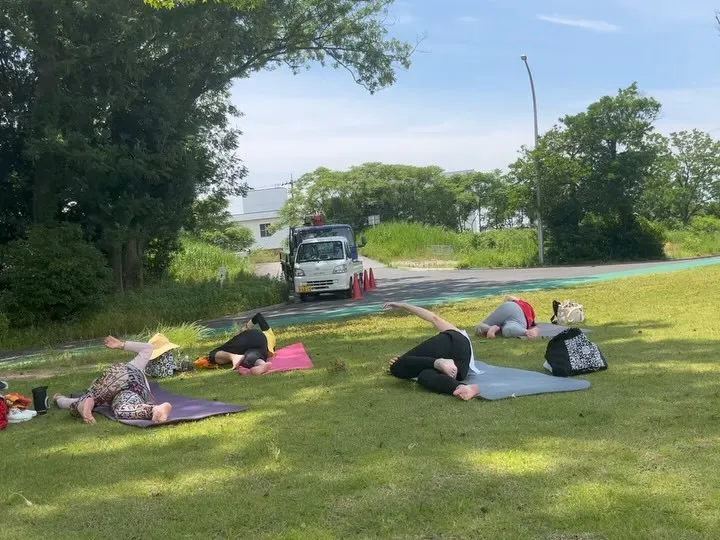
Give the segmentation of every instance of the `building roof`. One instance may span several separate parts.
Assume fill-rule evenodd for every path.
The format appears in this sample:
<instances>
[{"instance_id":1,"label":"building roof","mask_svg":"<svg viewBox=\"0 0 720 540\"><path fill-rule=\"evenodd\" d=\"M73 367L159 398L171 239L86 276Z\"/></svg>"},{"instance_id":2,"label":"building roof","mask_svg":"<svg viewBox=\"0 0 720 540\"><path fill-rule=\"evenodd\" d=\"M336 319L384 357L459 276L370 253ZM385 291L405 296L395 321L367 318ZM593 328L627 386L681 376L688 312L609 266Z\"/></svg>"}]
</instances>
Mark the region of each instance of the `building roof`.
<instances>
[{"instance_id":1,"label":"building roof","mask_svg":"<svg viewBox=\"0 0 720 540\"><path fill-rule=\"evenodd\" d=\"M231 220L235 222L241 222L264 219L271 220L278 219L280 213L276 210L272 210L270 211L264 211L244 213L232 214Z\"/></svg>"}]
</instances>

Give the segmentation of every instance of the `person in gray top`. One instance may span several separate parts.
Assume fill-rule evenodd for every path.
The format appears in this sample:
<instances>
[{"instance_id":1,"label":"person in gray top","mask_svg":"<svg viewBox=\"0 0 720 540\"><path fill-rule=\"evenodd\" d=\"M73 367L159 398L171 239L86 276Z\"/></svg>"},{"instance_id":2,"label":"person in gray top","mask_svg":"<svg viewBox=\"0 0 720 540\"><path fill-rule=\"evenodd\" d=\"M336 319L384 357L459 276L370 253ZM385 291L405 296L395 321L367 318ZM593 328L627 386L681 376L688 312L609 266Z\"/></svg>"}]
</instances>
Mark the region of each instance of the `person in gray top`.
<instances>
[{"instance_id":1,"label":"person in gray top","mask_svg":"<svg viewBox=\"0 0 720 540\"><path fill-rule=\"evenodd\" d=\"M522 337L535 338L539 337L539 330L535 323L534 310L530 304L516 297L508 296L502 304L480 323L475 328L476 335L490 339L496 338L496 332L501 332L502 337Z\"/></svg>"}]
</instances>

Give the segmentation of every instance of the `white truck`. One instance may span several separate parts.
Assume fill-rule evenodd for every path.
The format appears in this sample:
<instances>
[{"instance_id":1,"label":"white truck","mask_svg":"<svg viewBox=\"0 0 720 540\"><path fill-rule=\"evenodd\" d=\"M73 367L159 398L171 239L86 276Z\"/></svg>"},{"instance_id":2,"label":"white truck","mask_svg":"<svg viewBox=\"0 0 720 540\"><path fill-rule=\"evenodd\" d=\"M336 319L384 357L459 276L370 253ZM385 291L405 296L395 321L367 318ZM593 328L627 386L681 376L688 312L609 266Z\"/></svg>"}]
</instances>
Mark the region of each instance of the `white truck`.
<instances>
[{"instance_id":1,"label":"white truck","mask_svg":"<svg viewBox=\"0 0 720 540\"><path fill-rule=\"evenodd\" d=\"M357 258L353 259L347 238L343 236L332 236L307 239L298 246L294 262L294 291L299 294L301 301L305 301L309 295L317 295L321 293L343 293L349 299L352 294L352 278L355 277L361 284L363 277L363 264Z\"/></svg>"}]
</instances>

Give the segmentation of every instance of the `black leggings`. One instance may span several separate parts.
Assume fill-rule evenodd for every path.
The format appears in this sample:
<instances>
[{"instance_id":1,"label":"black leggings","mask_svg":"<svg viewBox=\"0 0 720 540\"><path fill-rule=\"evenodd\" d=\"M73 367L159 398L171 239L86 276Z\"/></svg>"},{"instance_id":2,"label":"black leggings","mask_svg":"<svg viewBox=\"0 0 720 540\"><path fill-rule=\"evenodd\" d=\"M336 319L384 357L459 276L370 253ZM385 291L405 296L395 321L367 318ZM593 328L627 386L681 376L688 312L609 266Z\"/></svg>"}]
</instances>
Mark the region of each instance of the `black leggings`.
<instances>
[{"instance_id":1,"label":"black leggings","mask_svg":"<svg viewBox=\"0 0 720 540\"><path fill-rule=\"evenodd\" d=\"M403 379L410 379L417 378L417 382L427 389L438 393L451 394L467 376L471 357L471 350L469 340L456 330L449 330L440 333L423 342L402 356L391 366L390 371L393 376ZM434 368L434 361L439 358L448 358L453 360L457 368L458 373L455 379Z\"/></svg>"},{"instance_id":2,"label":"black leggings","mask_svg":"<svg viewBox=\"0 0 720 540\"><path fill-rule=\"evenodd\" d=\"M268 358L267 338L263 332L271 328L261 313L257 313L252 319L253 325L259 325L259 330L255 328L241 332L222 345L214 349L209 353L208 358L211 363L215 363L215 353L222 351L227 352L232 354L245 355L248 351L253 350L259 351L259 357L264 360ZM245 365L244 359L242 365L245 367L254 367ZM252 360L253 365L257 358Z\"/></svg>"}]
</instances>

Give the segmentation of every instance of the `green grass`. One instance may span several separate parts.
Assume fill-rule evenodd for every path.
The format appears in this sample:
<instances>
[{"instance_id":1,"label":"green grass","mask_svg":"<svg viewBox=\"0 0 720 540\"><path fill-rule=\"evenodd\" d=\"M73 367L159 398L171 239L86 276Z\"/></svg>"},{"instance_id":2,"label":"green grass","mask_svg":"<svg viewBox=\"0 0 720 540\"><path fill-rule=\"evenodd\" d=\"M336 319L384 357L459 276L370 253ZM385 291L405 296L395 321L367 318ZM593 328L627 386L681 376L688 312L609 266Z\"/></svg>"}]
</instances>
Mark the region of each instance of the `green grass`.
<instances>
[{"instance_id":1,"label":"green grass","mask_svg":"<svg viewBox=\"0 0 720 540\"><path fill-rule=\"evenodd\" d=\"M171 279L163 283L150 285L141 290L111 295L107 300L104 308L81 319L29 328L13 329L0 335L0 349L36 348L71 341L99 338L109 334L124 336L138 333L158 325L176 325L184 322L215 318L281 302L287 298L287 285L281 281L254 276L247 260L208 244L186 239L183 243L184 249L175 259L170 269ZM222 288L217 278L217 270L221 265L227 267L228 277Z\"/></svg>"},{"instance_id":2,"label":"green grass","mask_svg":"<svg viewBox=\"0 0 720 540\"><path fill-rule=\"evenodd\" d=\"M456 233L442 228L409 223L385 223L365 231L368 243L361 251L364 255L389 265L411 266L415 263L431 266L446 266L462 268L493 267L526 267L535 265L537 261L537 245L534 231L527 229L492 230L477 234L469 233ZM439 252L433 246L451 246L451 251L447 253Z\"/></svg>"},{"instance_id":3,"label":"green grass","mask_svg":"<svg viewBox=\"0 0 720 540\"><path fill-rule=\"evenodd\" d=\"M248 258L250 263L255 264L270 263L274 263L280 261L280 253L283 251L280 249L255 249L250 251Z\"/></svg>"},{"instance_id":4,"label":"green grass","mask_svg":"<svg viewBox=\"0 0 720 540\"><path fill-rule=\"evenodd\" d=\"M720 296L720 267L623 279L579 288L527 294L543 320L549 318L552 299L571 298L585 305L592 337L608 359L610 370L589 376L593 388L583 392L466 403L428 392L384 374L388 359L433 333L423 321L400 313L277 330L280 345L303 340L317 369L245 379L226 371L194 373L163 382L168 389L188 395L251 405L247 413L154 430L137 430L101 419L89 427L57 410L25 424L13 425L0 435L1 474L0 523L7 538L133 537L140 538L326 538L699 539L720 537L720 425L718 421L720 328L715 322ZM476 357L494 364L540 370L546 342L474 340ZM50 393L77 391L87 385L95 373L75 369L43 379L19 379L4 367L1 377L25 395L37 384L48 384ZM461 326L470 327L498 302L497 298L443 306L437 312ZM221 340L218 336L193 350L198 354Z\"/></svg>"},{"instance_id":5,"label":"green grass","mask_svg":"<svg viewBox=\"0 0 720 540\"><path fill-rule=\"evenodd\" d=\"M227 272L227 279L231 279L242 274L252 273L251 264L247 259L208 243L189 238L184 238L181 244L183 249L175 255L169 268L169 274L172 280L183 283L192 283L215 282L219 281L219 268L224 267Z\"/></svg>"}]
</instances>

